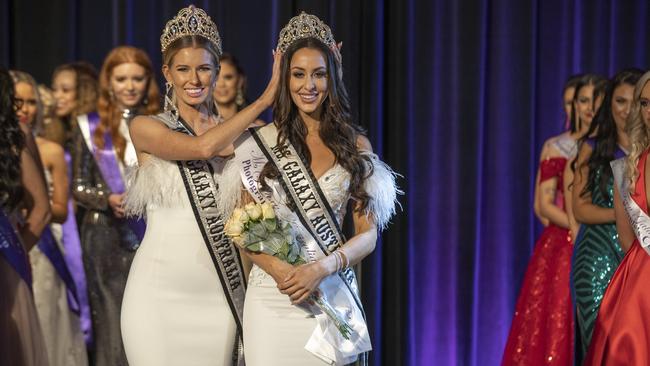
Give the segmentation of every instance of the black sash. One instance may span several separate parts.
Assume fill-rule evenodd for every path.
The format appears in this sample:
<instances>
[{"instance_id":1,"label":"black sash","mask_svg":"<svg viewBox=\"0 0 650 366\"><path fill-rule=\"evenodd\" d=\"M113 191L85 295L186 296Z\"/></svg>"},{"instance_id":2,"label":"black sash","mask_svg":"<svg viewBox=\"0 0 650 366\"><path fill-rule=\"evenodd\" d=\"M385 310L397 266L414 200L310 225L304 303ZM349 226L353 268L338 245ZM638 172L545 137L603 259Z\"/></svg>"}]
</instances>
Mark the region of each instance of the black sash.
<instances>
[{"instance_id":1,"label":"black sash","mask_svg":"<svg viewBox=\"0 0 650 366\"><path fill-rule=\"evenodd\" d=\"M237 326L237 339L233 353L233 365L244 365L243 352L243 311L246 286L239 252L223 231L225 222L219 213L217 207L218 185L214 182L212 166L207 161L201 160L177 161L177 162L196 220L218 274L231 311ZM195 132L179 118L179 123L172 130L196 137ZM164 120L166 117L159 116Z\"/></svg>"}]
</instances>

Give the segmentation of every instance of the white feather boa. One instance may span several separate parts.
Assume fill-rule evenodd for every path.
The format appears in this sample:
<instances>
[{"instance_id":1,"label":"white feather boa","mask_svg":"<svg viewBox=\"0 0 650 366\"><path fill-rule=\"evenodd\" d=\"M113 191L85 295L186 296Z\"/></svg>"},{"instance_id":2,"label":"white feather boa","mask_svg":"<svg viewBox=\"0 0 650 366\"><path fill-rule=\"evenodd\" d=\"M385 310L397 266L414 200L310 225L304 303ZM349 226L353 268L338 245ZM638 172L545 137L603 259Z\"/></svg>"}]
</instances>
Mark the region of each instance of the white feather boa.
<instances>
[{"instance_id":1,"label":"white feather boa","mask_svg":"<svg viewBox=\"0 0 650 366\"><path fill-rule=\"evenodd\" d=\"M144 164L130 172L127 178L128 187L124 205L127 216L145 217L147 207L161 207L166 208L187 207L189 203L186 190L176 163L151 156ZM231 216L232 210L240 203L242 185L237 164L232 159L213 163L215 181L219 186L218 205L219 211L224 220Z\"/></svg>"}]
</instances>

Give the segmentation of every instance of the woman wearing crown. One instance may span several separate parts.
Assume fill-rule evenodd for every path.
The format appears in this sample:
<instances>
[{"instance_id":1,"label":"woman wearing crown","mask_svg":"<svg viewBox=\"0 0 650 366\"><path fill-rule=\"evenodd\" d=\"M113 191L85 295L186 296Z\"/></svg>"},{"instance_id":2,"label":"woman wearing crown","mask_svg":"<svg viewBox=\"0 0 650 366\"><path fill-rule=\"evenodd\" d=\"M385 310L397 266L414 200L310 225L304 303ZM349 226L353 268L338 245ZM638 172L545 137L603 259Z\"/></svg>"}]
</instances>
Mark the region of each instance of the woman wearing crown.
<instances>
[{"instance_id":1,"label":"woman wearing crown","mask_svg":"<svg viewBox=\"0 0 650 366\"><path fill-rule=\"evenodd\" d=\"M191 6L183 9L167 23L161 37L164 75L166 79L165 112L155 116L136 117L129 128L139 161L139 167L132 179L125 201L126 215L146 216L147 228L130 270L122 306L122 333L126 353L130 366L167 365L219 365L242 364L241 330L245 283L240 254L223 234L223 219L237 203L241 187L237 166L232 162L233 141L273 102L278 78L277 55L271 80L261 97L226 121L218 124L217 114L211 97L219 69L221 42L216 26L203 10Z\"/></svg>"},{"instance_id":2,"label":"woman wearing crown","mask_svg":"<svg viewBox=\"0 0 650 366\"><path fill-rule=\"evenodd\" d=\"M282 52L280 84L273 111L274 123L246 133L236 143L236 159L240 164L245 186L252 197L259 203L272 203L277 218L291 226L307 264L294 266L268 254L245 252L253 262L244 311L244 340L247 365L312 365L362 363L371 347L354 273L350 267L358 263L374 250L379 228L383 228L394 213L397 190L393 171L378 159L359 126L352 122L348 97L341 76L341 58L330 28L314 16L303 13L291 19L280 34L278 50ZM336 322L308 300L314 292L326 299L353 330L348 334L340 330ZM352 201L355 234L345 241L340 228L349 201Z\"/></svg>"}]
</instances>

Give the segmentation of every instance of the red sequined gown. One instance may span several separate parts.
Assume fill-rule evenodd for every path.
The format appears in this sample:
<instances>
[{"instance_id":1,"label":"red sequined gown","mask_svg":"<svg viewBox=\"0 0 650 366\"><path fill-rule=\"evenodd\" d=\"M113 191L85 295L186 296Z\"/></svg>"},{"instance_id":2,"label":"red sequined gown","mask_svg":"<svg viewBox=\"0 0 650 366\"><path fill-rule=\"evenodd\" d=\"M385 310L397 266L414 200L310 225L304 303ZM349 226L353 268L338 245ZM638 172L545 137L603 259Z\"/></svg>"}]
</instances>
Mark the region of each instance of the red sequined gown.
<instances>
[{"instance_id":1,"label":"red sequined gown","mask_svg":"<svg viewBox=\"0 0 650 366\"><path fill-rule=\"evenodd\" d=\"M635 240L614 274L604 295L599 311L587 356L584 365L629 366L636 365L650 365L650 255L641 246L638 239ZM648 206L645 177L645 167L648 156L648 149L640 157L638 165L639 175L632 198L645 214L648 214Z\"/></svg>"},{"instance_id":2,"label":"red sequined gown","mask_svg":"<svg viewBox=\"0 0 650 366\"><path fill-rule=\"evenodd\" d=\"M572 251L572 244L569 230L555 225L551 223L542 233L536 244L526 272L516 306L511 328L502 361L502 365L571 365L573 352L573 310L571 302L569 281ZM557 177L557 190L559 196L562 192L562 178L567 159L562 156L543 160L540 166L540 182Z\"/></svg>"}]
</instances>

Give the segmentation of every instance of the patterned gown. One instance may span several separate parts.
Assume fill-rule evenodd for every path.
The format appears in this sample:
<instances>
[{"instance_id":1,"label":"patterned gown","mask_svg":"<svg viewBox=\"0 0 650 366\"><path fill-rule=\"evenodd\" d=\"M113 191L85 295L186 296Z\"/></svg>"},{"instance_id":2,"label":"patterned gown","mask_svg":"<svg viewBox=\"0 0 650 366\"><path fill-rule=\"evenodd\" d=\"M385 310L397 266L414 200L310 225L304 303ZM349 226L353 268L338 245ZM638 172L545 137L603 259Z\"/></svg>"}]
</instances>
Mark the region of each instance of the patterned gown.
<instances>
[{"instance_id":1,"label":"patterned gown","mask_svg":"<svg viewBox=\"0 0 650 366\"><path fill-rule=\"evenodd\" d=\"M650 255L640 244L636 237L629 250L616 270L603 297L595 323L591 341L584 365L602 365L613 366L650 365L650 301L650 293L647 288L650 281ZM648 155L647 149L640 158L638 163L639 175L634 193L630 197L637 204L644 214L648 216L648 206L645 177L645 166ZM619 194L631 194L626 190ZM637 229L648 229L640 225Z\"/></svg>"},{"instance_id":2,"label":"patterned gown","mask_svg":"<svg viewBox=\"0 0 650 366\"><path fill-rule=\"evenodd\" d=\"M551 223L542 233L536 244L525 275L519 297L516 304L514 317L502 361L502 365L569 365L572 361L573 337L573 314L570 295L569 281L572 246L569 230L555 225ZM540 167L540 182L555 178L557 179L557 192L562 193L563 172L568 160L567 157L555 157L542 161Z\"/></svg>"},{"instance_id":3,"label":"patterned gown","mask_svg":"<svg viewBox=\"0 0 650 366\"><path fill-rule=\"evenodd\" d=\"M575 361L576 365L581 365L590 342L594 324L603 296L613 274L623 258L624 253L618 241L618 235L615 222L591 225L583 224L575 246L572 267L572 289L576 307L576 350ZM611 176L603 193L599 187L602 169L611 169L607 166L598 170L594 177L595 189L592 195L592 203L597 206L613 209L613 200L614 182ZM616 158L624 157L624 153L619 149L615 154Z\"/></svg>"}]
</instances>

